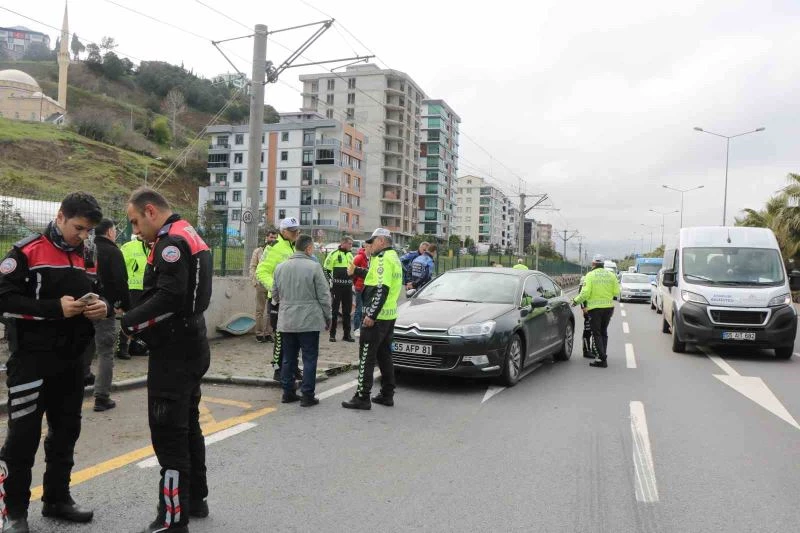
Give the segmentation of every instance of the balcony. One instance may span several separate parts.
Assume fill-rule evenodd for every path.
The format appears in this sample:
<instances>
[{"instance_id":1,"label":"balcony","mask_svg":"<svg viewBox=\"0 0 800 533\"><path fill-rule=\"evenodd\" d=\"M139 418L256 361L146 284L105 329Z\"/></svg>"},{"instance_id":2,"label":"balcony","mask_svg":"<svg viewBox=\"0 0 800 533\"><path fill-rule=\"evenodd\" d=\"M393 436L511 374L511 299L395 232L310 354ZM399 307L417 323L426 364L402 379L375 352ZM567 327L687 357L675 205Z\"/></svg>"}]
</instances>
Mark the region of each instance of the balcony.
<instances>
[{"instance_id":1,"label":"balcony","mask_svg":"<svg viewBox=\"0 0 800 533\"><path fill-rule=\"evenodd\" d=\"M227 191L229 187L228 181L221 181L219 182L212 182L208 187L208 191L210 192Z\"/></svg>"},{"instance_id":2,"label":"balcony","mask_svg":"<svg viewBox=\"0 0 800 533\"><path fill-rule=\"evenodd\" d=\"M312 203L311 199L301 199L300 204L302 206L311 206L312 204Z\"/></svg>"},{"instance_id":3,"label":"balcony","mask_svg":"<svg viewBox=\"0 0 800 533\"><path fill-rule=\"evenodd\" d=\"M340 200L326 199L313 199L313 205L322 208L334 208L338 209L341 204Z\"/></svg>"},{"instance_id":4,"label":"balcony","mask_svg":"<svg viewBox=\"0 0 800 533\"><path fill-rule=\"evenodd\" d=\"M310 221L306 220L301 220L301 227L330 227L334 228L338 227L339 223L337 220L327 219L318 219Z\"/></svg>"},{"instance_id":5,"label":"balcony","mask_svg":"<svg viewBox=\"0 0 800 533\"><path fill-rule=\"evenodd\" d=\"M226 211L228 207L229 203L227 200L223 200L215 199L211 201L212 209L216 211Z\"/></svg>"},{"instance_id":6,"label":"balcony","mask_svg":"<svg viewBox=\"0 0 800 533\"><path fill-rule=\"evenodd\" d=\"M208 149L211 151L221 151L226 150L226 151L231 149L231 146L228 144L209 144Z\"/></svg>"},{"instance_id":7,"label":"balcony","mask_svg":"<svg viewBox=\"0 0 800 533\"><path fill-rule=\"evenodd\" d=\"M333 138L325 138L321 139L316 139L316 146L326 146L340 148L343 146L341 140Z\"/></svg>"},{"instance_id":8,"label":"balcony","mask_svg":"<svg viewBox=\"0 0 800 533\"><path fill-rule=\"evenodd\" d=\"M340 180L315 179L313 183L315 187L328 188L340 188Z\"/></svg>"},{"instance_id":9,"label":"balcony","mask_svg":"<svg viewBox=\"0 0 800 533\"><path fill-rule=\"evenodd\" d=\"M389 82L386 88L385 87L385 92L389 94L400 95L405 95L405 85L401 83L397 82Z\"/></svg>"},{"instance_id":10,"label":"balcony","mask_svg":"<svg viewBox=\"0 0 800 533\"><path fill-rule=\"evenodd\" d=\"M210 169L226 169L230 168L230 163L226 161L220 161L218 162L208 162L207 164L207 168Z\"/></svg>"}]
</instances>

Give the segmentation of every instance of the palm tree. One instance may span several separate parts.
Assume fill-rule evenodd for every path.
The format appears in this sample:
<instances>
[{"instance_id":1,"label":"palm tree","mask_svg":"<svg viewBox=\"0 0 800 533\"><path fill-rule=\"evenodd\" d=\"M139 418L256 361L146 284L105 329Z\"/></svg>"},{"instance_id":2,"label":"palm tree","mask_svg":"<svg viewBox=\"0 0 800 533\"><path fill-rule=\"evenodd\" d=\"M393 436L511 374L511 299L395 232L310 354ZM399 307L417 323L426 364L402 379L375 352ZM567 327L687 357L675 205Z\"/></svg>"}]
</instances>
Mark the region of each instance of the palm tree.
<instances>
[{"instance_id":1,"label":"palm tree","mask_svg":"<svg viewBox=\"0 0 800 533\"><path fill-rule=\"evenodd\" d=\"M770 198L763 209L759 210L749 209L744 209L744 217L736 219L736 226L762 227L769 228L775 233L783 256L787 261L800 254L800 209L790 206L791 195L787 192L781 192ZM797 186L800 195L800 175L793 175L799 178Z\"/></svg>"}]
</instances>

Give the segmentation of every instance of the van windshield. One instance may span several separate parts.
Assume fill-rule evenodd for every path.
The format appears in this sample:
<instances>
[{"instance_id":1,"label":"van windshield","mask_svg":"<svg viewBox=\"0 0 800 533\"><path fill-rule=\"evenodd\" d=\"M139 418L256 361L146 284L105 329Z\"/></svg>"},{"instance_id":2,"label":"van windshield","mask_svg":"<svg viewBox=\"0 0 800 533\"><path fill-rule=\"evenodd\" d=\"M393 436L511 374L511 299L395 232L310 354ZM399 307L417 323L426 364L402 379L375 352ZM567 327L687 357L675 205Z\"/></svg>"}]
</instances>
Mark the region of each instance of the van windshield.
<instances>
[{"instance_id":1,"label":"van windshield","mask_svg":"<svg viewBox=\"0 0 800 533\"><path fill-rule=\"evenodd\" d=\"M778 286L784 284L784 270L780 255L777 250L770 249L726 247L722 248L704 247L700 248L687 248L683 250L683 275L685 280L691 283L710 285L749 286Z\"/></svg>"},{"instance_id":2,"label":"van windshield","mask_svg":"<svg viewBox=\"0 0 800 533\"><path fill-rule=\"evenodd\" d=\"M645 274L657 274L663 265L655 263L640 263L638 266L638 272Z\"/></svg>"}]
</instances>

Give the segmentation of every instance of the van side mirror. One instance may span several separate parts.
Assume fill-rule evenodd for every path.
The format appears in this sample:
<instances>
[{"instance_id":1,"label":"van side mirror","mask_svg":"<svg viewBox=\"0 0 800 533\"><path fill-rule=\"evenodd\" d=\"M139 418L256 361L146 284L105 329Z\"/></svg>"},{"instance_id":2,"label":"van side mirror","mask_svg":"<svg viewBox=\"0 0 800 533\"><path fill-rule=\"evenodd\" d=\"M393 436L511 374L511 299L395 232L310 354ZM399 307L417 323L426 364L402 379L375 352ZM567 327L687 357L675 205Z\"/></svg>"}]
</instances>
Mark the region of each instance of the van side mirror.
<instances>
[{"instance_id":1,"label":"van side mirror","mask_svg":"<svg viewBox=\"0 0 800 533\"><path fill-rule=\"evenodd\" d=\"M790 290L794 292L795 291L800 291L800 271L794 270L789 275L789 280Z\"/></svg>"},{"instance_id":2,"label":"van side mirror","mask_svg":"<svg viewBox=\"0 0 800 533\"><path fill-rule=\"evenodd\" d=\"M662 285L669 288L677 286L677 272L673 270L668 271L664 271L662 281Z\"/></svg>"}]
</instances>

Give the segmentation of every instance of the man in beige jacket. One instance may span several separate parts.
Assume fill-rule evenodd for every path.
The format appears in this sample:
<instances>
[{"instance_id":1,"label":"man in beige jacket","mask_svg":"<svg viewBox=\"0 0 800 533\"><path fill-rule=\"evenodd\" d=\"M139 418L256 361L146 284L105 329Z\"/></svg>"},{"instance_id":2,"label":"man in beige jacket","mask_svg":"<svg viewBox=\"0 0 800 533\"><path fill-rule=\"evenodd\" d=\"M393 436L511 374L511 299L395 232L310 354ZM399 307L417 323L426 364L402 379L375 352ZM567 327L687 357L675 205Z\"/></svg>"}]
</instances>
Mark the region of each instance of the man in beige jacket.
<instances>
[{"instance_id":1,"label":"man in beige jacket","mask_svg":"<svg viewBox=\"0 0 800 533\"><path fill-rule=\"evenodd\" d=\"M269 319L269 303L266 289L256 278L256 270L259 263L264 260L270 248L275 242L277 238L277 233L274 229L270 229L266 234L264 247L257 247L252 254L249 269L250 278L252 283L256 290L256 307L255 320L256 318L255 333L257 342L272 342L272 328Z\"/></svg>"}]
</instances>

